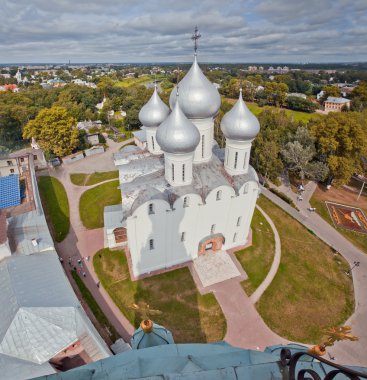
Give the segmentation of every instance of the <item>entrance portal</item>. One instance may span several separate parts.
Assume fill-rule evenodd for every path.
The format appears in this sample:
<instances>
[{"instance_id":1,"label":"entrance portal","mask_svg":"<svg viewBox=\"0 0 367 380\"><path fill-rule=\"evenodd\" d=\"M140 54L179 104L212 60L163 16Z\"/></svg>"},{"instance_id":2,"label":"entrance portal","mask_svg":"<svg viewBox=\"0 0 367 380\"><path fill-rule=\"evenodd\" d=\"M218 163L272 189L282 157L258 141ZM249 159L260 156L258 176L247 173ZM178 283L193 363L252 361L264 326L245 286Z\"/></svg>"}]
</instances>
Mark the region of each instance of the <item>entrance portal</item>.
<instances>
[{"instance_id":1,"label":"entrance portal","mask_svg":"<svg viewBox=\"0 0 367 380\"><path fill-rule=\"evenodd\" d=\"M198 255L204 255L206 251L210 250L215 251L221 250L224 243L224 236L221 234L215 234L205 238L200 241L198 249Z\"/></svg>"},{"instance_id":2,"label":"entrance portal","mask_svg":"<svg viewBox=\"0 0 367 380\"><path fill-rule=\"evenodd\" d=\"M113 230L113 231L115 238L115 240L116 244L124 242L128 241L127 240L127 232L126 228L122 227L120 227Z\"/></svg>"}]
</instances>

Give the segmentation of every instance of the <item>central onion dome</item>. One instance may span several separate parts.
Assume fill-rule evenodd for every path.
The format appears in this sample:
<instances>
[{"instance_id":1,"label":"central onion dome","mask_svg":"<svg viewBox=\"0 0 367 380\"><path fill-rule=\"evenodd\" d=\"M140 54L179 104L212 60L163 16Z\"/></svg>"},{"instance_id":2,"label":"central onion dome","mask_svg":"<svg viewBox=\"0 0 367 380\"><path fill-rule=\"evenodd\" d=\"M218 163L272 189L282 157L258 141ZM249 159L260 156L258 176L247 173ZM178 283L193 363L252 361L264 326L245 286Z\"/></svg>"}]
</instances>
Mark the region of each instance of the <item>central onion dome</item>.
<instances>
[{"instance_id":1,"label":"central onion dome","mask_svg":"<svg viewBox=\"0 0 367 380\"><path fill-rule=\"evenodd\" d=\"M154 91L151 97L147 103L142 107L139 113L139 119L143 126L150 127L157 127L166 119L170 112L169 108L161 99L158 94L156 84L154 87Z\"/></svg>"},{"instance_id":2,"label":"central onion dome","mask_svg":"<svg viewBox=\"0 0 367 380\"><path fill-rule=\"evenodd\" d=\"M201 119L213 117L218 113L221 103L221 99L217 90L214 86L205 76L201 70L197 62L197 58L195 53L194 61L190 69L183 79L179 83L178 85L180 89L180 103L182 110L186 116L191 119ZM172 110L177 100L175 91L173 90L170 96L170 105Z\"/></svg>"},{"instance_id":3,"label":"central onion dome","mask_svg":"<svg viewBox=\"0 0 367 380\"><path fill-rule=\"evenodd\" d=\"M260 129L260 125L258 120L252 112L248 108L243 100L242 95L242 89L240 89L240 94L238 100L231 110L224 115L221 122L221 129L226 138L240 141L251 140L255 138L258 133Z\"/></svg>"},{"instance_id":4,"label":"central onion dome","mask_svg":"<svg viewBox=\"0 0 367 380\"><path fill-rule=\"evenodd\" d=\"M175 104L171 113L162 124L158 127L156 137L158 143L163 151L169 153L175 153L180 154L193 152L199 143L200 139L200 135L198 130L190 120L189 121L181 109L181 98L179 102L178 90L177 92Z\"/></svg>"}]
</instances>

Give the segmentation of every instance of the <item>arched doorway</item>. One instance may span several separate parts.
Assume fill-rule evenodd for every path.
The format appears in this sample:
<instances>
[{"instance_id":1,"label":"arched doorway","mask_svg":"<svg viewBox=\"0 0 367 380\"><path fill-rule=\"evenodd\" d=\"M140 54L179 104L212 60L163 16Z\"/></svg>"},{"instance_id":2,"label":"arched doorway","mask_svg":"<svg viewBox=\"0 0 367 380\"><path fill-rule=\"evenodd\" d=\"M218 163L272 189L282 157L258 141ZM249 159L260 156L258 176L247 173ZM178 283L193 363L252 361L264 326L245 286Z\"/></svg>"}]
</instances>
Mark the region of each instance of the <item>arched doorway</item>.
<instances>
[{"instance_id":1,"label":"arched doorway","mask_svg":"<svg viewBox=\"0 0 367 380\"><path fill-rule=\"evenodd\" d=\"M127 229L123 227L118 227L120 228L115 228L113 231L115 238L115 240L116 244L124 242L128 241L127 240Z\"/></svg>"},{"instance_id":2,"label":"arched doorway","mask_svg":"<svg viewBox=\"0 0 367 380\"><path fill-rule=\"evenodd\" d=\"M206 237L202 239L199 243L198 251L198 255L202 255L211 250L215 252L216 251L221 250L225 240L224 236L221 234L215 234Z\"/></svg>"}]
</instances>

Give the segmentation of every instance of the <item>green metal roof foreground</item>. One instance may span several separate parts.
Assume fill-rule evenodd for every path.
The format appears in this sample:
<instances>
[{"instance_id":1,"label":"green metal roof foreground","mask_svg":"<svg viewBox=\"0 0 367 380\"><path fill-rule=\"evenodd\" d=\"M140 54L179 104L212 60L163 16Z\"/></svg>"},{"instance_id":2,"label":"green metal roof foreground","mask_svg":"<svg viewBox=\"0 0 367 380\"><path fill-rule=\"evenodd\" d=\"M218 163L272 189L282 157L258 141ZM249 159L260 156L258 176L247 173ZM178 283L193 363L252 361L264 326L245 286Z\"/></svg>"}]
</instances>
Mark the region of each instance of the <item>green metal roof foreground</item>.
<instances>
[{"instance_id":1,"label":"green metal roof foreground","mask_svg":"<svg viewBox=\"0 0 367 380\"><path fill-rule=\"evenodd\" d=\"M268 379L281 380L285 378L287 369L281 365L280 356L280 350L286 346L293 354L300 351L306 352L307 348L300 345L276 346L267 348L264 352L235 348L223 342L212 344L169 344L125 352L66 372L37 378L39 380L114 380L137 379L162 380L183 380L200 379L209 380ZM304 356L297 364L297 369L311 368L322 378L334 368L315 360L311 362L309 357ZM367 379L367 368L353 368L365 373ZM348 379L343 375L338 375L337 379Z\"/></svg>"},{"instance_id":2,"label":"green metal roof foreground","mask_svg":"<svg viewBox=\"0 0 367 380\"><path fill-rule=\"evenodd\" d=\"M152 330L149 334L143 331L142 327L140 327L136 330L131 339L131 347L134 349L144 349L150 347L168 344L173 344L174 342L173 338L172 333L162 326L152 322Z\"/></svg>"}]
</instances>

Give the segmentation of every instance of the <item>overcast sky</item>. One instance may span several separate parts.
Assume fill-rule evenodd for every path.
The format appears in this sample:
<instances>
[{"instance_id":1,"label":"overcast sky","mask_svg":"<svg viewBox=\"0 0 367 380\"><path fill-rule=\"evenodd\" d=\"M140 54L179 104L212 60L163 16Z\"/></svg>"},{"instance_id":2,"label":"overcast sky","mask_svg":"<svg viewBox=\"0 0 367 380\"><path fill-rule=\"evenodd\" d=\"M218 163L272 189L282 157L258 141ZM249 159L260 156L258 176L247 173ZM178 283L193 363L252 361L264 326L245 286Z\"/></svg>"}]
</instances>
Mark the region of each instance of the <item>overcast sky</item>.
<instances>
[{"instance_id":1,"label":"overcast sky","mask_svg":"<svg viewBox=\"0 0 367 380\"><path fill-rule=\"evenodd\" d=\"M81 62L188 62L192 60L193 44L190 38L196 23L202 36L199 42L199 61L206 62L327 62L367 61L367 0L142 0L0 0L0 63L21 62Z\"/></svg>"}]
</instances>

